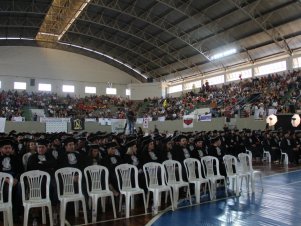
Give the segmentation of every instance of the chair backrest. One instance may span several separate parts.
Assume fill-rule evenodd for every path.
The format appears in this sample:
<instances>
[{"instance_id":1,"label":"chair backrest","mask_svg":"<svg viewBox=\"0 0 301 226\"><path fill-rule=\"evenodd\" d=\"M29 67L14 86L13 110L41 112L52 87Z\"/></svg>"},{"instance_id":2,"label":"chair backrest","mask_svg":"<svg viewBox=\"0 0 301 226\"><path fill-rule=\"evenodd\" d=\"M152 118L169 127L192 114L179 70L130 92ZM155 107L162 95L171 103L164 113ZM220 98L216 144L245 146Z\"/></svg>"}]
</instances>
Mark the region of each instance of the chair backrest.
<instances>
[{"instance_id":1,"label":"chair backrest","mask_svg":"<svg viewBox=\"0 0 301 226\"><path fill-rule=\"evenodd\" d=\"M143 169L146 181L147 188L156 186L161 185L166 185L166 183L164 179L165 177L165 170L162 164L154 162L150 162L143 165Z\"/></svg>"},{"instance_id":2,"label":"chair backrest","mask_svg":"<svg viewBox=\"0 0 301 226\"><path fill-rule=\"evenodd\" d=\"M223 160L225 165L227 176L231 176L236 174L238 168L237 165L237 160L235 156L231 155L225 155L223 158ZM235 173L234 171L235 168Z\"/></svg>"},{"instance_id":3,"label":"chair backrest","mask_svg":"<svg viewBox=\"0 0 301 226\"><path fill-rule=\"evenodd\" d=\"M10 204L11 206L12 200L12 195L13 179L12 175L11 175L7 173L0 172L0 205L3 204ZM7 184L8 184L8 188L6 191L5 186ZM9 197L8 198L7 200L4 200L4 197ZM6 195L7 192L7 196Z\"/></svg>"},{"instance_id":4,"label":"chair backrest","mask_svg":"<svg viewBox=\"0 0 301 226\"><path fill-rule=\"evenodd\" d=\"M188 181L189 181L197 179L202 179L201 168L201 164L199 160L195 158L188 158L184 160L184 164L187 175Z\"/></svg>"},{"instance_id":5,"label":"chair backrest","mask_svg":"<svg viewBox=\"0 0 301 226\"><path fill-rule=\"evenodd\" d=\"M115 173L117 177L118 185L119 190L122 191L131 188L139 188L138 181L138 169L135 165L127 164L121 164L115 167Z\"/></svg>"},{"instance_id":6,"label":"chair backrest","mask_svg":"<svg viewBox=\"0 0 301 226\"><path fill-rule=\"evenodd\" d=\"M50 177L50 176L47 172L38 170L31 170L33 171L28 171L22 174L21 175L20 180L22 192L22 201L41 200L45 199L50 201L49 197Z\"/></svg>"},{"instance_id":7,"label":"chair backrest","mask_svg":"<svg viewBox=\"0 0 301 226\"><path fill-rule=\"evenodd\" d=\"M87 185L87 191L89 195L92 192L101 191L105 191L109 190L109 182L108 184L109 173L108 169L106 167L99 165L90 165L92 166L88 166L84 169L84 173Z\"/></svg>"},{"instance_id":8,"label":"chair backrest","mask_svg":"<svg viewBox=\"0 0 301 226\"><path fill-rule=\"evenodd\" d=\"M82 174L80 170L76 168L70 167L64 167L66 168L61 168L57 170L56 169L55 176L57 187L58 197L61 198L66 195L69 195L67 196L73 195L82 194L81 182L82 180ZM76 189L76 184L77 186L78 189Z\"/></svg>"},{"instance_id":9,"label":"chair backrest","mask_svg":"<svg viewBox=\"0 0 301 226\"><path fill-rule=\"evenodd\" d=\"M251 171L252 169L252 161L250 155L249 155L245 153L240 153L238 156L239 162L240 160L241 168L242 173L247 173Z\"/></svg>"},{"instance_id":10,"label":"chair backrest","mask_svg":"<svg viewBox=\"0 0 301 226\"><path fill-rule=\"evenodd\" d=\"M201 162L206 179L207 178L217 176L217 175L220 176L219 165L219 161L216 157L212 156L206 156L201 159Z\"/></svg>"},{"instance_id":11,"label":"chair backrest","mask_svg":"<svg viewBox=\"0 0 301 226\"><path fill-rule=\"evenodd\" d=\"M33 154L30 152L28 152L26 153L22 156L22 163L25 171L27 171L27 166L29 157Z\"/></svg>"},{"instance_id":12,"label":"chair backrest","mask_svg":"<svg viewBox=\"0 0 301 226\"><path fill-rule=\"evenodd\" d=\"M181 163L175 160L167 160L162 163L163 167L164 165L165 171L165 179L167 184L171 183L180 182L178 181L182 182L183 181L182 176L182 168Z\"/></svg>"}]
</instances>

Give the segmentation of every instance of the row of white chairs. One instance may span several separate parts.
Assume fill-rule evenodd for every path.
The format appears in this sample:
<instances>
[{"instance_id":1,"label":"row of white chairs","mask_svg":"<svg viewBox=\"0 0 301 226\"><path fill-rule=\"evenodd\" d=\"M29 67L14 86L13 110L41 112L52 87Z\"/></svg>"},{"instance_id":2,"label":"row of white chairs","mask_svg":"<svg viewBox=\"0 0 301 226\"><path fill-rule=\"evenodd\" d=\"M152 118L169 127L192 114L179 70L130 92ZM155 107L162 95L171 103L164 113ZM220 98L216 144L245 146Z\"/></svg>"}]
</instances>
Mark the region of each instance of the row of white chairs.
<instances>
[{"instance_id":1,"label":"row of white chairs","mask_svg":"<svg viewBox=\"0 0 301 226\"><path fill-rule=\"evenodd\" d=\"M122 197L125 196L125 205L126 217L128 218L130 214L130 208L134 209L134 196L138 194L142 194L146 214L149 203L150 194L153 193L153 203L155 214L156 214L161 204L161 195L163 191L169 193L172 211L177 207L179 196L179 189L186 186L187 194L191 205L191 198L189 184L194 184L196 200L196 203L200 203L200 197L202 185L203 185L205 195L207 187L211 201L216 198L216 190L218 181L224 181L225 193L227 196L226 178L219 173L219 162L217 158L210 156L206 156L199 160L192 158L185 159L184 164L187 176L188 182L184 181L182 177L182 167L179 161L171 160L167 160L161 164L152 162L148 163L143 166L144 175L146 179L146 184L148 192L146 201L144 190L139 187L138 180L138 170L136 166L128 164L121 164L115 168L120 194L119 207L119 211L121 211L122 201ZM46 225L46 214L45 207L48 207L50 224L53 225L51 202L49 197L50 175L46 172L35 170L23 173L20 178L22 193L22 199L24 207L24 226L27 225L29 210L34 207L42 207L42 223ZM57 191L60 204L60 225L64 225L66 220L65 215L67 203L74 202L75 212L75 216L78 217L79 207L79 201L81 201L83 210L85 224L88 224L85 198L82 192L82 173L79 169L67 167L59 169L55 172L55 178L57 186ZM106 167L98 165L85 167L84 174L86 179L87 189L92 205L92 222L95 223L97 216L97 206L99 198L101 198L102 211L105 212L105 206L106 197L111 197L114 218L116 218L115 202L113 193L109 188L109 173ZM242 165L242 172L233 172L233 165L237 168L237 159L233 156L224 156L224 161L226 168L228 178L236 181L236 186L235 190L237 195L239 190L238 179L245 177L248 185L250 180L253 192L254 176L259 173L253 169L250 156L246 154L240 154L239 158ZM12 214L11 194L12 194L13 179L11 175L4 173L0 173L0 187L4 190L4 184L8 183L8 202L4 202L4 191L1 191L0 200L0 211L4 211L4 225L13 225ZM41 187L45 180L46 194L43 194ZM201 167L206 176L203 178Z\"/></svg>"}]
</instances>

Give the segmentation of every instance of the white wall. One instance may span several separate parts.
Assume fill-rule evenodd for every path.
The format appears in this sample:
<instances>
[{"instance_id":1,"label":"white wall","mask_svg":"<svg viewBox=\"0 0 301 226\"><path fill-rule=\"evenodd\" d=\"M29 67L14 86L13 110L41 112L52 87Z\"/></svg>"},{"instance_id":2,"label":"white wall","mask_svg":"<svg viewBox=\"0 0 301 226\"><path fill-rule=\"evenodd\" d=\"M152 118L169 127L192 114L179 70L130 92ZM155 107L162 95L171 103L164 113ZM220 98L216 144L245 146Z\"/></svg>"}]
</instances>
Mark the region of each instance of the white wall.
<instances>
[{"instance_id":1,"label":"white wall","mask_svg":"<svg viewBox=\"0 0 301 226\"><path fill-rule=\"evenodd\" d=\"M105 90L108 82L113 83L112 87L117 89L117 95L121 96L125 96L125 90L128 83L139 83L139 81L130 75L112 66L92 58L87 57L82 55L60 50L46 48L21 46L0 46L0 71L1 89L8 90L13 88L13 81L27 82L27 91L38 91L38 83L48 83L52 84L52 91L62 95L62 84L75 85L76 95L85 96L84 90L85 86L97 86L97 95L105 94ZM35 86L30 86L30 79L35 79Z\"/></svg>"},{"instance_id":2,"label":"white wall","mask_svg":"<svg viewBox=\"0 0 301 226\"><path fill-rule=\"evenodd\" d=\"M153 97L161 97L162 95L162 83L158 82L153 82L155 83L149 83L133 84L129 84L128 87L131 91L131 96L129 97L133 100L143 100L144 98Z\"/></svg>"}]
</instances>

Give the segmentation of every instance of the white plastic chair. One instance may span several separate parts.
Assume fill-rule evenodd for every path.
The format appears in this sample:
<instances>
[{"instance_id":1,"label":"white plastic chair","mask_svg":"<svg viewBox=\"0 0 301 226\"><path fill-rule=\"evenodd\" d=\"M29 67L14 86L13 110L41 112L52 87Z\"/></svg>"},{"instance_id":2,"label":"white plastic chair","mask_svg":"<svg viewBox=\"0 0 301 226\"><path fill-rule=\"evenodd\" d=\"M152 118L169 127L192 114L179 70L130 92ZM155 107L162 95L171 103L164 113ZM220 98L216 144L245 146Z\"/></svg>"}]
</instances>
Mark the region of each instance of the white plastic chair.
<instances>
[{"instance_id":1,"label":"white plastic chair","mask_svg":"<svg viewBox=\"0 0 301 226\"><path fill-rule=\"evenodd\" d=\"M216 157L212 156L206 156L201 159L201 161L202 165L206 180L207 179L209 179L211 186L212 194L213 198L211 199L216 199L216 193L217 185L217 181L224 181L225 189L225 193L227 197L227 189L226 182L226 178L220 174L219 167L219 161Z\"/></svg>"},{"instance_id":2,"label":"white plastic chair","mask_svg":"<svg viewBox=\"0 0 301 226\"><path fill-rule=\"evenodd\" d=\"M24 218L23 225L26 226L28 223L28 218L29 212L31 208L42 207L42 223L46 225L46 214L45 207L48 207L49 215L50 225L53 225L52 209L51 204L49 193L50 181L50 175L46 172L38 170L32 170L21 174L20 180L22 192L22 200L24 208ZM45 189L45 194L43 194L43 189Z\"/></svg>"},{"instance_id":3,"label":"white plastic chair","mask_svg":"<svg viewBox=\"0 0 301 226\"><path fill-rule=\"evenodd\" d=\"M6 225L13 226L13 222L12 205L12 193L13 181L13 177L9 174L1 172L0 173L0 212L3 212L3 225ZM4 197L6 193L8 198L7 201L4 201ZM7 185L7 190L6 188Z\"/></svg>"},{"instance_id":4,"label":"white plastic chair","mask_svg":"<svg viewBox=\"0 0 301 226\"><path fill-rule=\"evenodd\" d=\"M84 171L87 187L87 191L89 196L92 200L92 223L95 223L97 219L98 201L99 198L101 198L101 203L103 212L105 212L105 203L106 197L111 197L112 205L114 216L115 219L116 217L115 203L113 193L109 188L109 184L108 180L109 176L109 172L107 168L103 166L97 165L92 165L85 168Z\"/></svg>"},{"instance_id":5,"label":"white plastic chair","mask_svg":"<svg viewBox=\"0 0 301 226\"><path fill-rule=\"evenodd\" d=\"M189 197L190 203L192 205L190 191L188 182L183 181L182 176L182 167L180 163L180 162L173 160L167 160L162 163L165 169L165 176L166 184L172 188L173 194L173 200L174 208L177 208L177 205L179 197L179 188L183 187L187 187L187 197Z\"/></svg>"},{"instance_id":6,"label":"white plastic chair","mask_svg":"<svg viewBox=\"0 0 301 226\"><path fill-rule=\"evenodd\" d=\"M169 192L170 196L172 210L174 210L173 198L172 194L171 187L166 184L165 177L165 170L162 164L154 162L150 162L143 165L143 169L146 181L147 189L148 189L147 200L147 205L148 207L150 192L154 193L153 194L153 202L154 214L158 214L158 207L161 206L161 192L165 192L165 191ZM158 182L160 181L161 183Z\"/></svg>"},{"instance_id":7,"label":"white plastic chair","mask_svg":"<svg viewBox=\"0 0 301 226\"><path fill-rule=\"evenodd\" d=\"M22 162L24 170L25 171L27 171L27 166L29 157L33 154L30 152L25 153L22 157Z\"/></svg>"},{"instance_id":8,"label":"white plastic chair","mask_svg":"<svg viewBox=\"0 0 301 226\"><path fill-rule=\"evenodd\" d=\"M249 189L249 175L250 174L246 173L239 172L237 160L235 156L229 155L225 155L223 158L223 159L225 166L228 180L232 183L232 190L234 190L237 197L238 195L239 197L239 191L240 193L243 181L243 180L245 177L247 190ZM239 187L239 178L241 180L241 184ZM234 183L235 185L235 190L234 187ZM234 171L235 168L235 173Z\"/></svg>"},{"instance_id":9,"label":"white plastic chair","mask_svg":"<svg viewBox=\"0 0 301 226\"><path fill-rule=\"evenodd\" d=\"M283 151L280 147L281 157L280 162L283 162L284 165L288 165L288 154L284 152Z\"/></svg>"},{"instance_id":10,"label":"white plastic chair","mask_svg":"<svg viewBox=\"0 0 301 226\"><path fill-rule=\"evenodd\" d=\"M122 165L118 165L115 169L116 177L117 175L118 186L120 193L119 208L119 212L121 211L122 195L126 196L125 197L126 214L126 218L129 218L130 212L130 202L132 201L132 207L134 201L130 199L135 195L140 194L142 194L144 203L145 213L147 213L146 207L146 203L144 190L139 187L138 182L138 170L136 166L128 164L120 164ZM131 180L134 179L134 181Z\"/></svg>"},{"instance_id":11,"label":"white plastic chair","mask_svg":"<svg viewBox=\"0 0 301 226\"><path fill-rule=\"evenodd\" d=\"M209 179L206 179L202 177L201 166L201 164L199 160L194 158L188 158L184 160L184 164L187 175L188 181L189 183L194 184L195 188L196 203L198 204L200 203L200 199L201 189L202 184L205 184L204 192L206 195L207 184L208 186L209 196L211 200L212 198L212 194L211 187Z\"/></svg>"},{"instance_id":12,"label":"white plastic chair","mask_svg":"<svg viewBox=\"0 0 301 226\"><path fill-rule=\"evenodd\" d=\"M58 169L55 173L55 177L57 185L57 189L58 197L60 201L60 226L64 226L65 222L65 218L66 206L68 202L74 202L75 212L75 217L78 217L78 213L79 205L78 201L82 202L83 211L85 224L89 223L88 222L87 219L87 215L85 198L82 192L82 174L80 170L76 168L69 167L65 167L65 168ZM76 188L75 186L77 186L77 190Z\"/></svg>"},{"instance_id":13,"label":"white plastic chair","mask_svg":"<svg viewBox=\"0 0 301 226\"><path fill-rule=\"evenodd\" d=\"M252 162L250 155L249 155L245 153L240 153L238 156L238 158L241 164L241 173L245 174L249 174L251 185L252 193L256 192L255 191L255 177L258 176L260 177L261 185L263 191L262 175L261 171L255 170L253 169Z\"/></svg>"},{"instance_id":14,"label":"white plastic chair","mask_svg":"<svg viewBox=\"0 0 301 226\"><path fill-rule=\"evenodd\" d=\"M268 161L266 162L271 163L271 156L270 152L266 150L263 148L263 161Z\"/></svg>"}]
</instances>

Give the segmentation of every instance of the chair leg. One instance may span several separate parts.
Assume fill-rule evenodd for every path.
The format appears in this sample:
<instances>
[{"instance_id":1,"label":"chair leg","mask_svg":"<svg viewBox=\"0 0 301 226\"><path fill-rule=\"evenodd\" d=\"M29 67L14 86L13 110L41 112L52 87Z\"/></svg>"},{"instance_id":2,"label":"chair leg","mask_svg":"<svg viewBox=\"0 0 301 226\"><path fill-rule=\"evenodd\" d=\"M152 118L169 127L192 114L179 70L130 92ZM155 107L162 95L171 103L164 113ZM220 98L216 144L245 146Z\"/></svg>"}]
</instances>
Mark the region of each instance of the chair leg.
<instances>
[{"instance_id":1,"label":"chair leg","mask_svg":"<svg viewBox=\"0 0 301 226\"><path fill-rule=\"evenodd\" d=\"M27 207L24 208L24 213L23 226L27 226L28 222L29 208Z\"/></svg>"},{"instance_id":2,"label":"chair leg","mask_svg":"<svg viewBox=\"0 0 301 226\"><path fill-rule=\"evenodd\" d=\"M92 223L96 223L97 217L97 209L98 199L95 197L93 197L92 202Z\"/></svg>"},{"instance_id":3,"label":"chair leg","mask_svg":"<svg viewBox=\"0 0 301 226\"><path fill-rule=\"evenodd\" d=\"M130 199L131 199L130 195L126 195L125 198L126 212L126 218L129 218L130 212Z\"/></svg>"},{"instance_id":4,"label":"chair leg","mask_svg":"<svg viewBox=\"0 0 301 226\"><path fill-rule=\"evenodd\" d=\"M82 205L84 217L85 224L88 224L87 216L87 212L85 198L83 197L81 201L82 201Z\"/></svg>"},{"instance_id":5,"label":"chair leg","mask_svg":"<svg viewBox=\"0 0 301 226\"><path fill-rule=\"evenodd\" d=\"M173 194L172 196L172 191L171 187L169 192L170 194L170 198L172 210L173 212L178 206L179 192L179 188L177 187L173 189Z\"/></svg>"},{"instance_id":6,"label":"chair leg","mask_svg":"<svg viewBox=\"0 0 301 226\"><path fill-rule=\"evenodd\" d=\"M168 191L166 191L165 194L165 205L167 203L168 193Z\"/></svg>"},{"instance_id":7,"label":"chair leg","mask_svg":"<svg viewBox=\"0 0 301 226\"><path fill-rule=\"evenodd\" d=\"M66 202L64 201L62 201L60 207L60 226L64 226L65 224L65 218L66 206Z\"/></svg>"},{"instance_id":8,"label":"chair leg","mask_svg":"<svg viewBox=\"0 0 301 226\"><path fill-rule=\"evenodd\" d=\"M158 206L159 198L159 194L158 190L154 190L153 195L153 202L154 214L157 214L158 213L158 209L159 205ZM171 199L172 201L172 197L171 195Z\"/></svg>"},{"instance_id":9,"label":"chair leg","mask_svg":"<svg viewBox=\"0 0 301 226\"><path fill-rule=\"evenodd\" d=\"M105 205L106 201L106 197L101 197L101 201L102 211L104 214L106 209Z\"/></svg>"},{"instance_id":10,"label":"chair leg","mask_svg":"<svg viewBox=\"0 0 301 226\"><path fill-rule=\"evenodd\" d=\"M46 206L48 207L49 217L50 226L53 226L53 218L52 207L50 203Z\"/></svg>"},{"instance_id":11,"label":"chair leg","mask_svg":"<svg viewBox=\"0 0 301 226\"><path fill-rule=\"evenodd\" d=\"M135 207L135 195L132 195L131 198L131 209L133 210Z\"/></svg>"},{"instance_id":12,"label":"chair leg","mask_svg":"<svg viewBox=\"0 0 301 226\"><path fill-rule=\"evenodd\" d=\"M119 212L121 212L122 200L122 194L120 194L119 197Z\"/></svg>"},{"instance_id":13,"label":"chair leg","mask_svg":"<svg viewBox=\"0 0 301 226\"><path fill-rule=\"evenodd\" d=\"M149 200L150 192L148 190L147 197L146 205L148 208L149 204Z\"/></svg>"},{"instance_id":14,"label":"chair leg","mask_svg":"<svg viewBox=\"0 0 301 226\"><path fill-rule=\"evenodd\" d=\"M75 215L76 218L80 217L79 216L79 202L78 201L74 201Z\"/></svg>"},{"instance_id":15,"label":"chair leg","mask_svg":"<svg viewBox=\"0 0 301 226\"><path fill-rule=\"evenodd\" d=\"M195 183L195 190L196 204L199 204L200 202L200 190L201 184L199 183Z\"/></svg>"},{"instance_id":16,"label":"chair leg","mask_svg":"<svg viewBox=\"0 0 301 226\"><path fill-rule=\"evenodd\" d=\"M190 191L189 185L188 184L186 194L186 198L189 198L190 204L191 206L192 204L192 203Z\"/></svg>"},{"instance_id":17,"label":"chair leg","mask_svg":"<svg viewBox=\"0 0 301 226\"><path fill-rule=\"evenodd\" d=\"M112 206L113 210L114 218L116 218L116 214L115 203L113 193L111 196Z\"/></svg>"},{"instance_id":18,"label":"chair leg","mask_svg":"<svg viewBox=\"0 0 301 226\"><path fill-rule=\"evenodd\" d=\"M46 213L45 206L43 206L42 209L42 223L45 224L46 224Z\"/></svg>"},{"instance_id":19,"label":"chair leg","mask_svg":"<svg viewBox=\"0 0 301 226\"><path fill-rule=\"evenodd\" d=\"M9 207L7 212L8 224L9 226L13 226L14 225L13 222L13 218L12 207Z\"/></svg>"},{"instance_id":20,"label":"chair leg","mask_svg":"<svg viewBox=\"0 0 301 226\"><path fill-rule=\"evenodd\" d=\"M143 191L142 196L143 194L143 199L145 211L145 214L147 214L147 208L146 201L145 194Z\"/></svg>"}]
</instances>

